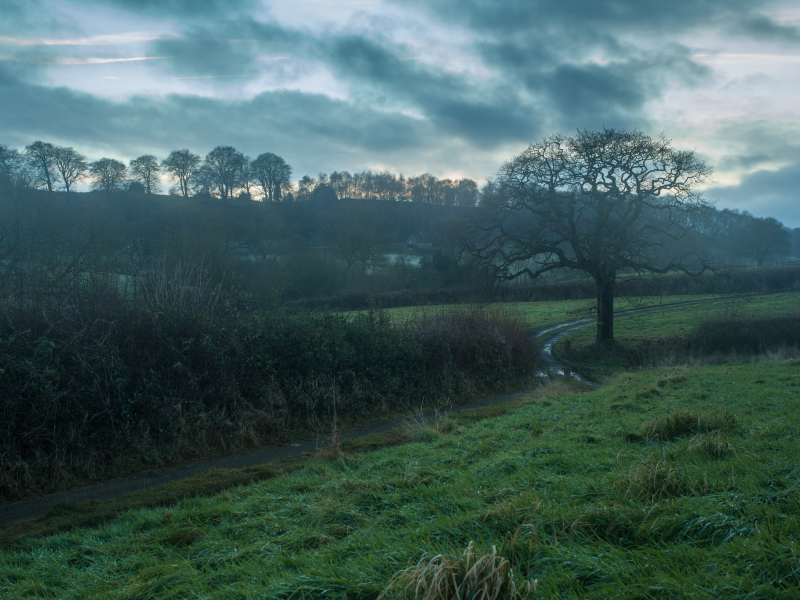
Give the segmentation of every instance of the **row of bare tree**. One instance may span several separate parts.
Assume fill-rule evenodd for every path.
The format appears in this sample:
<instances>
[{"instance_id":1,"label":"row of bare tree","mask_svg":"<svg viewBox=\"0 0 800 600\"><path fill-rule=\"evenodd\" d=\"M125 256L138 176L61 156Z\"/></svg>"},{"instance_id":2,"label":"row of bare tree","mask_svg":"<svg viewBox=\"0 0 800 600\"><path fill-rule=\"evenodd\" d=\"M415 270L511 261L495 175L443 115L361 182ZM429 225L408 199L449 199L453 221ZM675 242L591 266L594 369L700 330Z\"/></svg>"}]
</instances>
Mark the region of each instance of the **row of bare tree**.
<instances>
[{"instance_id":1,"label":"row of bare tree","mask_svg":"<svg viewBox=\"0 0 800 600\"><path fill-rule=\"evenodd\" d=\"M282 157L267 151L252 159L231 146L217 146L203 158L189 149L174 150L160 163L154 155L147 154L131 160L127 166L120 160L105 157L91 163L72 147L64 147L36 140L22 152L0 144L0 176L21 185L49 191L64 190L69 193L75 184L88 182L93 190L112 192L127 189L147 194L161 193L160 177L165 174L173 184L169 192L186 197L194 195L212 195L227 201L236 197L277 202L285 200L326 200L348 198L393 201L412 201L445 206L476 206L480 194L476 182L470 179L439 179L427 173L407 178L387 171L375 173L368 171L352 174L347 171L320 174L318 179L305 174L294 187L291 180L292 169Z\"/></svg>"}]
</instances>

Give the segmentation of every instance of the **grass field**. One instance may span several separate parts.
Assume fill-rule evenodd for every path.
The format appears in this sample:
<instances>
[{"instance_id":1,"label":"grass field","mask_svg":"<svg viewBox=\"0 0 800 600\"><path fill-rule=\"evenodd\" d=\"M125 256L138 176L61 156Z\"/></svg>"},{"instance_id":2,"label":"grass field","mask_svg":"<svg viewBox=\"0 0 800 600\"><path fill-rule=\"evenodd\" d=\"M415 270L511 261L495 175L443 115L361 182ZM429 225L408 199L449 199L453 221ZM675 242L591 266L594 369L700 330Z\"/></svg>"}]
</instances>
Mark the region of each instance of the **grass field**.
<instances>
[{"instance_id":1,"label":"grass field","mask_svg":"<svg viewBox=\"0 0 800 600\"><path fill-rule=\"evenodd\" d=\"M704 321L800 314L800 291L765 295L756 295L724 299L714 302L645 313L615 320L615 342L618 352L605 351L598 354L590 347L595 343L596 328L592 326L576 331L557 344L554 350L559 359L572 365L596 380L601 381L613 374L622 372L631 367L625 357L627 352L641 350L640 346L648 342L663 340L665 345L678 338L688 336ZM564 354L565 342L570 342L573 350L570 355ZM664 299L672 302L673 296Z\"/></svg>"},{"instance_id":2,"label":"grass field","mask_svg":"<svg viewBox=\"0 0 800 600\"><path fill-rule=\"evenodd\" d=\"M519 315L530 328L537 329L550 326L568 320L593 316L595 302L586 300L564 300L562 301L520 302L497 303L485 305L488 310L506 311L514 315ZM654 296L631 298L619 298L615 300L615 310L618 311L697 300L713 299L714 295L677 295L661 297ZM387 309L386 311L392 319L400 321L431 316L454 311L465 311L474 310L474 305L455 304L451 305L418 306Z\"/></svg>"},{"instance_id":3,"label":"grass field","mask_svg":"<svg viewBox=\"0 0 800 600\"><path fill-rule=\"evenodd\" d=\"M394 574L432 553L457 559L471 543L478 554L492 550L510 563L515 581L531 598L797 598L800 594L800 445L800 362L783 362L673 369L617 375L597 392L579 394L563 389L528 397L524 405L504 415L470 424L469 419L410 424L406 432L409 443L372 452L324 456L291 473L165 507L129 511L103 527L65 532L39 539L22 538L0 549L0 595L12 598L376 598Z\"/></svg>"}]
</instances>

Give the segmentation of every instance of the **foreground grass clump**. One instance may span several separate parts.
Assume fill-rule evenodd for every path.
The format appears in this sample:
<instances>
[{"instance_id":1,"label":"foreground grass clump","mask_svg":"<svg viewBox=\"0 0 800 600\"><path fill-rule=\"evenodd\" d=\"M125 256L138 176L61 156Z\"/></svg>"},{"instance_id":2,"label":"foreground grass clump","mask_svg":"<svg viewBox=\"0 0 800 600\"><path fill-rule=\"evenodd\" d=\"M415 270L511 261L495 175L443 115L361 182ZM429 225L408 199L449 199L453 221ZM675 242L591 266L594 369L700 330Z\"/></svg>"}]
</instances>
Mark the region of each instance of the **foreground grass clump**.
<instances>
[{"instance_id":1,"label":"foreground grass clump","mask_svg":"<svg viewBox=\"0 0 800 600\"><path fill-rule=\"evenodd\" d=\"M0 553L0 595L10 598L376 598L382 593L401 595L451 564L456 573L468 547L491 573L503 566L503 585L510 586L511 570L518 595L533 598L796 598L800 593L800 446L800 362L786 361L622 374L592 393L531 394L515 411L473 423L464 413L430 423L430 435L419 420L410 425L409 443L368 453L349 452L321 458L293 472L165 506L128 511L103 527L67 531L41 538L4 537ZM726 429L648 440L647 427L690 412L708 425L736 423ZM697 435L730 444L731 451L715 454L706 452Z\"/></svg>"},{"instance_id":2,"label":"foreground grass clump","mask_svg":"<svg viewBox=\"0 0 800 600\"><path fill-rule=\"evenodd\" d=\"M477 553L472 540L461 557L447 557L443 555L425 556L415 565L399 572L393 577L379 599L438 600L511 600L519 597L514 580L513 570L508 559L498 555L496 546L492 546L491 552L484 554Z\"/></svg>"},{"instance_id":3,"label":"foreground grass clump","mask_svg":"<svg viewBox=\"0 0 800 600\"><path fill-rule=\"evenodd\" d=\"M477 310L433 317L398 325L381 312L368 312L349 319L335 313L280 310L243 311L195 291L198 286L165 283L123 292L102 278L51 296L7 299L0 302L0 487L0 501L124 474L143 468L293 439L372 418L376 420L412 407L445 405L520 384L536 372L536 351L520 320L511 315Z\"/></svg>"}]
</instances>

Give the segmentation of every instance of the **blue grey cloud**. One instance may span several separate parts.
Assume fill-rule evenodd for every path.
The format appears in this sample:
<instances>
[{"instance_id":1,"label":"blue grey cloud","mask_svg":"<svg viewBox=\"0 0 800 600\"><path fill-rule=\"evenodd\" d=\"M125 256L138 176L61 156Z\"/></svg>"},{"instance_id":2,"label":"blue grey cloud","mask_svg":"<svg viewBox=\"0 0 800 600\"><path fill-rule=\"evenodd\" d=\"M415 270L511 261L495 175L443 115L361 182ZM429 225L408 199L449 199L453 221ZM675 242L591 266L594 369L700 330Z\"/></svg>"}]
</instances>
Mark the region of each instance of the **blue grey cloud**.
<instances>
[{"instance_id":1,"label":"blue grey cloud","mask_svg":"<svg viewBox=\"0 0 800 600\"><path fill-rule=\"evenodd\" d=\"M800 227L800 192L796 183L800 180L800 161L775 171L760 170L745 176L739 185L735 186L710 188L706 193L707 199L716 200L723 206L733 207L750 212L760 217L771 216L780 220L786 225L793 228Z\"/></svg>"}]
</instances>

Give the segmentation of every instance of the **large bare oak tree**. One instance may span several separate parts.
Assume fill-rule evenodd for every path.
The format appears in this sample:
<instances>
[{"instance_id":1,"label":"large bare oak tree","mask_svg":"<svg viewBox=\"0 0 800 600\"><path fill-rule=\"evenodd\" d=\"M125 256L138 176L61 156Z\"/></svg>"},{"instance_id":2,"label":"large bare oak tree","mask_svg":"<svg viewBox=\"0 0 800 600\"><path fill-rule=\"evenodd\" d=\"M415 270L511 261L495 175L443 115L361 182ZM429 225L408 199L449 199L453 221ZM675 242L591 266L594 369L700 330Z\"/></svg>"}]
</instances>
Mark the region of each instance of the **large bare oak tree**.
<instances>
[{"instance_id":1,"label":"large bare oak tree","mask_svg":"<svg viewBox=\"0 0 800 600\"><path fill-rule=\"evenodd\" d=\"M665 138L654 139L637 131L606 129L597 132L581 131L571 137L555 135L529 147L520 155L503 165L497 176L492 192L484 198L475 231L466 242L473 253L482 259L499 280L511 280L523 276L534 278L557 269L571 269L586 272L597 284L597 343L613 338L613 306L617 275L621 272L645 272L664 273L674 270L697 274L707 270L702 258L692 251L689 214L708 205L695 190L711 174L711 169L689 151L675 150Z\"/></svg>"}]
</instances>

